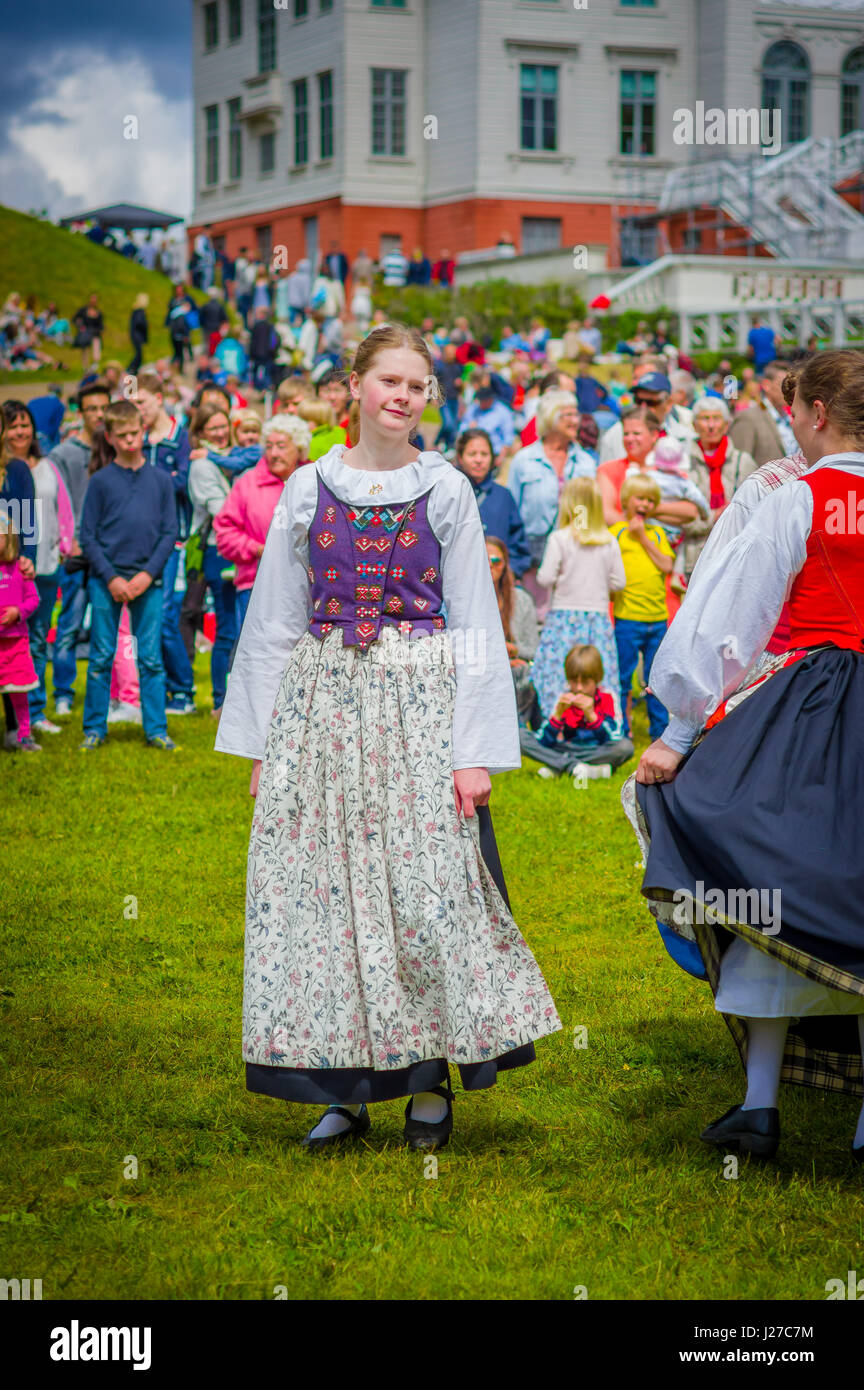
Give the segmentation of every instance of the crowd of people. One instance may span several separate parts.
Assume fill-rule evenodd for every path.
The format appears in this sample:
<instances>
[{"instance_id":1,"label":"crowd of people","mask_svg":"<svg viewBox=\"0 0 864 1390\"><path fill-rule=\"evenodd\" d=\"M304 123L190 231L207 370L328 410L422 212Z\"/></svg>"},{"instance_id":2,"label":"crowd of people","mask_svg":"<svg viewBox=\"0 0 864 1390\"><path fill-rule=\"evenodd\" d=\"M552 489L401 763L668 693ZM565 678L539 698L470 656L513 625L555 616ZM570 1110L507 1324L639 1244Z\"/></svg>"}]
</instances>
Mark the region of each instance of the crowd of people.
<instances>
[{"instance_id":1,"label":"crowd of people","mask_svg":"<svg viewBox=\"0 0 864 1390\"><path fill-rule=\"evenodd\" d=\"M99 362L101 314L94 294L75 320L90 337L91 363L75 396L69 425L57 393L3 406L2 497L26 519L29 504L40 519L38 538L24 528L19 539L23 606L15 602L18 663L25 633L33 666L25 712L17 678L4 682L7 746L36 751L39 736L58 734L76 699L77 653L90 632L82 749L103 743L111 722L139 721L151 746L173 749L165 720L200 708L193 668L197 643L210 649L212 713L218 717L268 527L284 482L296 469L356 442L348 376L336 346L289 364L275 389L265 353L255 347L259 326L271 329L271 302L257 304L238 277L233 301L252 320L250 358L226 331L228 315L214 287L197 315L203 340L192 370L183 371L194 305L185 286L177 286L167 314L176 355L140 369L148 334L139 303L136 356L129 365ZM762 463L795 452L782 386L790 364L774 360L745 370L732 393L726 368L702 380L682 367L671 369L665 324L632 362L629 381L592 367L598 332L591 318L572 324L575 369L549 363L547 327L537 318L520 334L507 325L496 350L477 341L466 318L447 329L427 319L422 333L433 364L438 421L422 422L415 443L441 452L470 481L482 521L519 710L522 747L548 778L568 771L578 786L632 758L632 703L644 697L652 739L663 733L667 712L648 686L652 663L710 530L746 478ZM299 320L318 293L312 280L286 311ZM320 278L339 280L345 259L334 250ZM255 268L255 282L278 303L279 283ZM47 709L45 669L51 653L54 709Z\"/></svg>"},{"instance_id":2,"label":"crowd of people","mask_svg":"<svg viewBox=\"0 0 864 1390\"><path fill-rule=\"evenodd\" d=\"M753 366L699 377L657 341L637 340L626 381L592 367L591 322L574 325L576 360L551 360L537 321L517 346L489 348L460 319L450 328L380 325L362 338L350 371L326 354L322 371L295 363L276 386L264 375L214 372L202 353L194 386L167 360L125 375L117 363L80 384L70 431L56 396L4 403L0 444L0 678L8 747L35 753L81 698L76 662L90 613L81 751L94 753L115 723L139 721L149 747L176 753L168 720L202 710L193 667L205 620L217 749L252 758L256 812L250 848L244 1048L249 1089L329 1107L304 1142L317 1148L368 1130L367 1102L408 1094L405 1137L413 1148L440 1147L453 1127L447 1061L459 1061L466 1090L493 1084L495 1070L533 1060L533 1042L561 1026L546 985L511 918L490 820L479 817L479 851L438 804L450 778L459 814L485 811L492 771L534 760L542 777L607 778L634 759L633 702L644 697L651 742L624 797L648 863L643 890L677 960L708 980L742 1050L748 1094L702 1133L706 1143L772 1157L780 1140L776 1101L780 1077L860 1092L860 1050L844 1016L862 1014L859 930L832 836L816 836L804 878L797 859L811 804L827 815L825 766L845 785L841 805L856 808L858 762L844 759L837 729L853 741L862 643L860 549L863 353L802 351L793 362L766 356L777 345L754 325ZM350 872L351 940L382 962L381 997L359 1033L340 1006L326 1016L332 1050L322 1064L305 1000L285 997L278 971L314 958L337 913L324 889L298 905L275 961L266 942L273 910L327 864L355 862L362 841L367 887L356 893ZM388 1009L424 950L402 909L417 894L422 842L403 809L418 778L429 811L422 846L442 890L443 931L454 933L447 1000L457 1001L446 1058L434 1051L439 1015L412 985L395 1024ZM777 943L739 914L722 917L734 945L699 918L669 918L669 902L682 882L701 911L706 883L751 881L780 879L792 905ZM470 911L509 955L513 973L489 982L489 1002L475 1019L459 969ZM486 634L490 647L475 683L450 685L444 627ZM342 755L338 854L319 827L332 823L326 775L334 751ZM750 821L722 801L730 772L747 793ZM388 901L405 969L382 957ZM414 632L428 636L428 668L397 642ZM45 680L53 624L53 720ZM854 512L835 525L838 487ZM383 823L395 851L371 845ZM280 826L304 842L283 853ZM852 1148L864 1159L864 1111ZM842 836L861 839L854 808ZM477 873L481 897L462 901ZM366 775L386 757L389 776ZM295 779L307 778L299 811Z\"/></svg>"}]
</instances>

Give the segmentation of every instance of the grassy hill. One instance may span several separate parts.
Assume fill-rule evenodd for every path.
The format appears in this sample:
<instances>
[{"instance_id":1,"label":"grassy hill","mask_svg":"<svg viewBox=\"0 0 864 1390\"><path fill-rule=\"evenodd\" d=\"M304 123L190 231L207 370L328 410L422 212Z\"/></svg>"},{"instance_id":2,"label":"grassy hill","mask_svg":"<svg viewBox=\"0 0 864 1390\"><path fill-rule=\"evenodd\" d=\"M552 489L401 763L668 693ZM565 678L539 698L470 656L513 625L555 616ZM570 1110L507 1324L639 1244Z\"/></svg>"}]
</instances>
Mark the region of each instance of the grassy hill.
<instances>
[{"instance_id":1,"label":"grassy hill","mask_svg":"<svg viewBox=\"0 0 864 1390\"><path fill-rule=\"evenodd\" d=\"M71 318L93 291L98 292L105 322L103 360L115 358L126 364L132 355L128 334L128 323L133 301L139 293L145 292L151 297L148 311L150 339L146 355L150 358L170 353L169 335L162 325L171 291L170 280L64 229L0 205L0 305L13 290L25 297L35 293L39 310L49 301L55 301L61 316ZM52 351L68 369L62 372L54 370L0 372L0 383L8 384L42 380L77 380L80 376L80 351L67 347ZM44 350L52 352L47 340L43 344Z\"/></svg>"}]
</instances>

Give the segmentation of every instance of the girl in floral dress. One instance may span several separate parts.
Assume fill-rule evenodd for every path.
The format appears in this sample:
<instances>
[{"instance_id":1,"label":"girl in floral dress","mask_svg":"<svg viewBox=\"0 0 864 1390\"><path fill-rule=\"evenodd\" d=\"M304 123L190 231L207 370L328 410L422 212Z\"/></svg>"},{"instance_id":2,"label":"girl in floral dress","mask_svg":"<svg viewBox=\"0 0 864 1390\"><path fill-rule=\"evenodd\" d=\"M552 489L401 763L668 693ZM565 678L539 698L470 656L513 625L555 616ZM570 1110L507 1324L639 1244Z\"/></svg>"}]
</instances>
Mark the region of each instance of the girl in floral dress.
<instances>
[{"instance_id":1,"label":"girl in floral dress","mask_svg":"<svg viewBox=\"0 0 864 1390\"><path fill-rule=\"evenodd\" d=\"M404 1138L412 1148L441 1147L453 1129L448 1064L457 1064L466 1091L495 1085L497 1073L534 1060L534 1041L562 1027L545 981L510 912L488 810L492 773L521 766L513 684L477 506L469 481L437 452L419 452L409 444L434 384L430 354L419 333L389 324L370 333L358 350L349 385L360 412L360 438L349 454L341 444L290 478L274 514L239 643L216 742L217 750L254 759L250 791L256 798L248 859L243 1045L249 1090L329 1108L303 1142L317 1149L368 1130L367 1103L408 1096Z\"/></svg>"}]
</instances>

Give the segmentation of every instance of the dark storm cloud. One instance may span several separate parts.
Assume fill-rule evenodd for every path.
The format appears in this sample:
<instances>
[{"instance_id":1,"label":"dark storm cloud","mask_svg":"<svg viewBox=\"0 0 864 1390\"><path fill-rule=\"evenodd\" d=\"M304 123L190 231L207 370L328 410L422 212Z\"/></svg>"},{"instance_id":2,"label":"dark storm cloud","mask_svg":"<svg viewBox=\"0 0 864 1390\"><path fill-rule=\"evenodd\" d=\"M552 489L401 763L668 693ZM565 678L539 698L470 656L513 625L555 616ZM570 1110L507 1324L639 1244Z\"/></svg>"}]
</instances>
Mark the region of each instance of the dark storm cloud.
<instances>
[{"instance_id":1,"label":"dark storm cloud","mask_svg":"<svg viewBox=\"0 0 864 1390\"><path fill-rule=\"evenodd\" d=\"M22 209L45 206L58 212L66 202L56 181L31 161L10 152L9 123L13 118L25 126L64 125L64 116L44 107L58 74L69 73L99 55L122 62L134 57L150 71L155 90L174 101L191 94L191 0L147 0L147 4L129 4L114 0L30 0L26 3L0 0L0 31L3 37L4 75L0 88L0 151L6 150L0 201Z\"/></svg>"},{"instance_id":2,"label":"dark storm cloud","mask_svg":"<svg viewBox=\"0 0 864 1390\"><path fill-rule=\"evenodd\" d=\"M0 16L5 54L4 81L0 86L0 109L8 108L8 85L24 67L62 52L81 48L112 53L120 57L134 55L153 69L156 86L167 95L182 95L191 91L191 0L149 0L144 4L130 4L115 0L32 0L28 3L5 0L0 5Z\"/></svg>"}]
</instances>

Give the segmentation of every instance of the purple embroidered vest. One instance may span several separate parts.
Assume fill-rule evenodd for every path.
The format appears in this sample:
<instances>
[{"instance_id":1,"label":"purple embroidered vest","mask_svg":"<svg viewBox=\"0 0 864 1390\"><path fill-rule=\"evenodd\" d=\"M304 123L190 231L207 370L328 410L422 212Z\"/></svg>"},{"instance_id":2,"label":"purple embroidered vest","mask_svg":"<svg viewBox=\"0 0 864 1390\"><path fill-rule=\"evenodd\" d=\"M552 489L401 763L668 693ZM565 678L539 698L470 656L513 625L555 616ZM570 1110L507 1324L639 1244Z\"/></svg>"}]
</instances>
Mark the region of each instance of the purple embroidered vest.
<instances>
[{"instance_id":1,"label":"purple embroidered vest","mask_svg":"<svg viewBox=\"0 0 864 1390\"><path fill-rule=\"evenodd\" d=\"M413 501L395 505L350 505L336 498L319 476L317 508L309 530L309 575L313 611L308 630L321 639L335 627L343 629L343 645L365 648L380 636L382 624L397 626L404 632L422 631L429 633L445 628L440 546L427 518L429 491Z\"/></svg>"}]
</instances>

